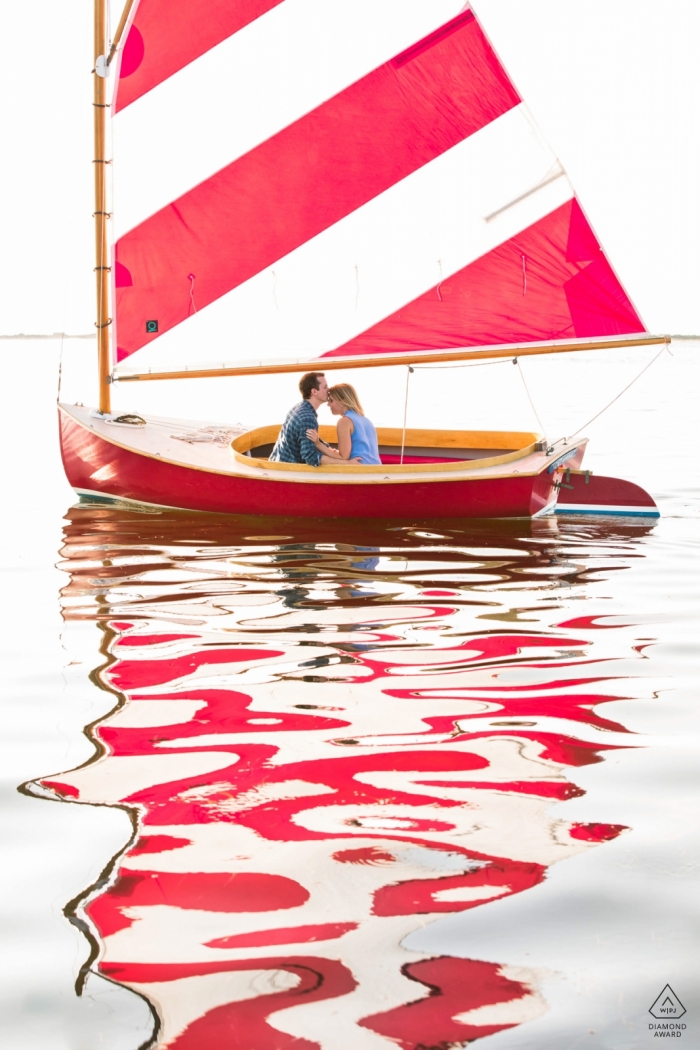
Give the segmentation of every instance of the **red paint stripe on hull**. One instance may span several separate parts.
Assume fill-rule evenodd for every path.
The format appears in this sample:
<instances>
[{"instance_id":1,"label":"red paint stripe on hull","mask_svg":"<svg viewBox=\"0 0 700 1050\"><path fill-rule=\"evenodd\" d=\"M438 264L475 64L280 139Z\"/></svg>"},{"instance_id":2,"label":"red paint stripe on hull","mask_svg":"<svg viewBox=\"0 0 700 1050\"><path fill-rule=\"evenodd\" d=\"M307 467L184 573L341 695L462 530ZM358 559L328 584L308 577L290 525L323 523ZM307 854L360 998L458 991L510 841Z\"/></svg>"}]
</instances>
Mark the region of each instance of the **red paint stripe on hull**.
<instances>
[{"instance_id":1,"label":"red paint stripe on hull","mask_svg":"<svg viewBox=\"0 0 700 1050\"><path fill-rule=\"evenodd\" d=\"M121 359L153 340L146 332L146 321L156 319L160 335L187 319L192 310L190 273L196 276L197 309L203 308L348 215L518 104L519 98L473 16L461 16L456 29L421 52L391 60L162 209L119 240L116 251L123 283L117 290L117 328Z\"/></svg>"},{"instance_id":2,"label":"red paint stripe on hull","mask_svg":"<svg viewBox=\"0 0 700 1050\"><path fill-rule=\"evenodd\" d=\"M284 514L297 517L400 518L406 519L453 518L530 517L542 511L551 502L553 476L545 474L428 482L422 481L346 485L273 481L214 473L164 461L115 445L73 420L67 413L60 411L61 448L65 472L72 487L80 492L96 492L105 496L182 509L220 513L275 515Z\"/></svg>"}]
</instances>

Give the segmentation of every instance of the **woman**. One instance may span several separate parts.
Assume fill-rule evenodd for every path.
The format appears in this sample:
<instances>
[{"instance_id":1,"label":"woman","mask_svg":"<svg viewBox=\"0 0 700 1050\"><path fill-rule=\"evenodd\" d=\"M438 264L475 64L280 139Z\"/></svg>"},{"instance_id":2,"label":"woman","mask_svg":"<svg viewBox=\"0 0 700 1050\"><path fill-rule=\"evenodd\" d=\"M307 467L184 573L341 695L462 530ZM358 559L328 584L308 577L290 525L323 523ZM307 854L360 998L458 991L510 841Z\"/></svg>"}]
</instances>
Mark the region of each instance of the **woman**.
<instances>
[{"instance_id":1,"label":"woman","mask_svg":"<svg viewBox=\"0 0 700 1050\"><path fill-rule=\"evenodd\" d=\"M366 418L355 389L350 384L342 383L329 388L327 402L333 415L340 416L337 425L337 436L338 450L333 449L321 441L317 430L309 429L306 433L308 438L322 454L321 464L333 464L353 462L365 465L381 465L376 430L373 424Z\"/></svg>"}]
</instances>

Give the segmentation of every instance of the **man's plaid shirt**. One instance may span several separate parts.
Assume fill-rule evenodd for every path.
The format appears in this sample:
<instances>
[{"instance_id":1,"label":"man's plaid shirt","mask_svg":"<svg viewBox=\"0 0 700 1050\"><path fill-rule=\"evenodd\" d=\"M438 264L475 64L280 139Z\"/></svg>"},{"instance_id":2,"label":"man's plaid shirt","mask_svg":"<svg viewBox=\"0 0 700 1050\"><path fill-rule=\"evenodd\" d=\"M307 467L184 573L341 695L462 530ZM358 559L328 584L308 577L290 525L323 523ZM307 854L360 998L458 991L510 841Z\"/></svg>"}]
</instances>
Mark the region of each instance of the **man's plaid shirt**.
<instances>
[{"instance_id":1,"label":"man's plaid shirt","mask_svg":"<svg viewBox=\"0 0 700 1050\"><path fill-rule=\"evenodd\" d=\"M312 466L319 466L321 459L321 454L306 436L306 429L318 429L317 414L310 402L305 400L291 408L282 426L280 433L269 459L275 461L294 463L305 463Z\"/></svg>"}]
</instances>

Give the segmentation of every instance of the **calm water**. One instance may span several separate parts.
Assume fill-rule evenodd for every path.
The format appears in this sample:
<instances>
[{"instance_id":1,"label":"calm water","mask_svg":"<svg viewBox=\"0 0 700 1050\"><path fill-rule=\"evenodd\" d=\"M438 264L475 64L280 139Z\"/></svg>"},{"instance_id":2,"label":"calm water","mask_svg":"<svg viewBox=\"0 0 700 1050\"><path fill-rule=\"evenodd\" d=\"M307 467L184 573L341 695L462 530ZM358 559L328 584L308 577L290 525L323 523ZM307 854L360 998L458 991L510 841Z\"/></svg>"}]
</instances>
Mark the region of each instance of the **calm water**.
<instances>
[{"instance_id":1,"label":"calm water","mask_svg":"<svg viewBox=\"0 0 700 1050\"><path fill-rule=\"evenodd\" d=\"M685 1006L683 1046L700 1046L698 978L698 583L697 487L689 409L697 367L690 358L661 386L651 427L628 411L608 465L645 484L661 499L661 522L548 519L533 523L424 523L399 527L140 513L87 505L73 507L59 483L50 428L40 429L29 456L46 488L26 486L27 469L9 456L7 476L23 493L5 524L4 834L6 842L2 1011L9 1050L135 1050L140 1046L256 1050L438 1050L482 1039L484 1047L550 1050L573 1047L633 1048L656 1045L648 1009L668 982Z\"/></svg>"}]
</instances>

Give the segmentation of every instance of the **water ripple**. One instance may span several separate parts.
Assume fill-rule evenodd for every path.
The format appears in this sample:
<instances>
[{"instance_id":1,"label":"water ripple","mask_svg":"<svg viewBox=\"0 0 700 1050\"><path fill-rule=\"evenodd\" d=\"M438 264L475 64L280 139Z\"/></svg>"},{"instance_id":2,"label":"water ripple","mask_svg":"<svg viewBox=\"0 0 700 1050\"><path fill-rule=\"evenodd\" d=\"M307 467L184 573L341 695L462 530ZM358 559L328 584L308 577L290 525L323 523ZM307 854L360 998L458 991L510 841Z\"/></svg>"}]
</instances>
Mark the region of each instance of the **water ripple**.
<instances>
[{"instance_id":1,"label":"water ripple","mask_svg":"<svg viewBox=\"0 0 700 1050\"><path fill-rule=\"evenodd\" d=\"M628 830L600 813L593 822L572 821L557 811L564 801L584 795L579 772L618 750L645 746L646 739L625 727L620 700L649 698L656 687L643 651L654 640L649 618L606 614L595 585L631 570L643 553L645 526L617 523L440 523L440 528L383 529L375 524L268 522L142 513L82 506L69 513L62 553L64 618L70 623L90 621L102 632L93 681L114 696L113 713L88 730L97 750L87 765L41 781L43 791L88 804L127 806L134 822L135 838L99 881L77 898L72 910L95 946L85 966L148 997L160 1021L152 1043L181 1050L238 1046L258 1050L453 1047L533 1020L547 1011L538 971L471 956L468 948L441 955L409 946L410 934L450 917L529 890L545 881L551 865L608 843Z\"/></svg>"}]
</instances>

